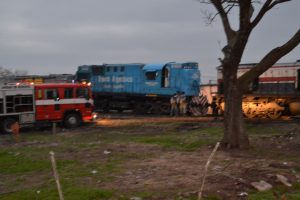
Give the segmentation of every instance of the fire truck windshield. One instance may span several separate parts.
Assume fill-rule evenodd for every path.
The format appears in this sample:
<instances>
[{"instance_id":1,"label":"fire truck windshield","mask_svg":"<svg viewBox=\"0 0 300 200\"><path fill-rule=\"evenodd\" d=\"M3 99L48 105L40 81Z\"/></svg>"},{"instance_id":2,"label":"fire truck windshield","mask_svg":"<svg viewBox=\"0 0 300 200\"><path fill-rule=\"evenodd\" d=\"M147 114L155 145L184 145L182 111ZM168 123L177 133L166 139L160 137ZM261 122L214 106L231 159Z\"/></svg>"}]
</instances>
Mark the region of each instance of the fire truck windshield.
<instances>
[{"instance_id":1,"label":"fire truck windshield","mask_svg":"<svg viewBox=\"0 0 300 200\"><path fill-rule=\"evenodd\" d=\"M84 98L89 99L89 92L88 88L77 88L76 92L76 96L79 98Z\"/></svg>"}]
</instances>

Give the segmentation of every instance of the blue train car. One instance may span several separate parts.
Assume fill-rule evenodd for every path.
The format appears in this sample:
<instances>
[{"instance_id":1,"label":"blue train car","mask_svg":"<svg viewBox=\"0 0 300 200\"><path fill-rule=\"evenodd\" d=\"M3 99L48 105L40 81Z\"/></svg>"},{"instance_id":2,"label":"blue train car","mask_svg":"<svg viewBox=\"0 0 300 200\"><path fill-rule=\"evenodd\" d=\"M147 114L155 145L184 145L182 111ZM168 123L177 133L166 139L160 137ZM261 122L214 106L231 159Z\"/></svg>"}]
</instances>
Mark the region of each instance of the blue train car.
<instances>
[{"instance_id":1,"label":"blue train car","mask_svg":"<svg viewBox=\"0 0 300 200\"><path fill-rule=\"evenodd\" d=\"M198 68L198 63L194 62L179 63L173 62L168 63L152 64L132 63L134 64L114 64L92 65L87 65L79 66L76 75L76 80L81 82L84 81L91 82L96 108L107 111L111 109L121 111L129 109L139 113L165 113L169 112L169 98L177 92L184 93L189 100L194 96L199 96L200 72Z\"/></svg>"}]
</instances>

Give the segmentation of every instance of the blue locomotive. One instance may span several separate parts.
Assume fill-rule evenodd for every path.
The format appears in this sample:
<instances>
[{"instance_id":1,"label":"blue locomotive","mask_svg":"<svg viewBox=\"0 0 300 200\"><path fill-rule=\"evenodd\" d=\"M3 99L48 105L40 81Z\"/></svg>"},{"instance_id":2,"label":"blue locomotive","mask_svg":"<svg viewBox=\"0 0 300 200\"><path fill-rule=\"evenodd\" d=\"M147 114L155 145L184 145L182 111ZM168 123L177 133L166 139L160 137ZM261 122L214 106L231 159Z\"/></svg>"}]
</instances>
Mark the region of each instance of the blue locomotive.
<instances>
[{"instance_id":1,"label":"blue locomotive","mask_svg":"<svg viewBox=\"0 0 300 200\"><path fill-rule=\"evenodd\" d=\"M190 103L190 106L196 105L196 101L192 102L192 97L199 96L200 74L198 67L198 63L194 62L179 63L173 62L167 62L169 63L151 64L134 63L130 64L113 64L91 65L85 65L79 66L76 75L76 80L80 82L84 81L91 83L94 100L96 109L105 111L112 110L116 110L120 112L131 109L137 113L155 113L157 114L168 113L170 108L169 103L170 97L176 93L184 93Z\"/></svg>"}]
</instances>

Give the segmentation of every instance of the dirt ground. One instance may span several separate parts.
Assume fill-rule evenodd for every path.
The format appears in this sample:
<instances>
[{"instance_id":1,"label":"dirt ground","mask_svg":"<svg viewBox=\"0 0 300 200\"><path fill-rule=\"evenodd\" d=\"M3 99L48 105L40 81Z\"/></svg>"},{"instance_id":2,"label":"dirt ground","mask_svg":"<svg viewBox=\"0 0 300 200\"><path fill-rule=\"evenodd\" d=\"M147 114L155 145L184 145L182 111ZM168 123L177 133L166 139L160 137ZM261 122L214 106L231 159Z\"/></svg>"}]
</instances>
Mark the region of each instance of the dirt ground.
<instances>
[{"instance_id":1,"label":"dirt ground","mask_svg":"<svg viewBox=\"0 0 300 200\"><path fill-rule=\"evenodd\" d=\"M210 164L204 188L204 196L212 195L224 199L244 199L243 194L248 193L255 190L250 183L263 180L275 186L282 184L277 180L276 175L280 174L286 177L290 183L295 183L300 181L300 177L298 173L300 168L300 125L298 121L289 120L281 121L259 120L253 120L246 123L253 125L257 128L271 126L281 131L280 135L250 137L252 147L248 150L235 150L219 149L215 155L211 164ZM122 191L150 190L159 193L173 193L177 190L177 195L183 199L197 196L201 183L206 162L213 149L213 144L204 147L199 150L191 152L169 151L164 151L148 145L134 144L127 145L117 145L111 148L112 152L124 151L131 152L151 152L159 155L154 158L127 163L126 167L127 169L126 173L118 177L110 184L99 184L99 186L109 188L115 187ZM146 122L196 122L194 123L186 123L180 129L199 129L207 127L218 126L222 128L223 124L221 120L212 123L212 118L159 118L149 118L127 119L110 119L106 121L104 119L98 122L111 126L118 126L124 124L137 123L141 123L141 130ZM146 128L143 133L146 134L157 134L160 130ZM161 199L157 198L153 197L150 199Z\"/></svg>"},{"instance_id":2,"label":"dirt ground","mask_svg":"<svg viewBox=\"0 0 300 200\"><path fill-rule=\"evenodd\" d=\"M216 153L209 167L204 187L204 197L214 196L217 199L235 200L236 199L248 199L242 194L249 194L255 190L251 183L263 180L275 186L284 185L277 180L276 175L282 175L286 177L289 183L294 184L300 181L300 123L296 120L277 121L261 120L256 120L252 121L247 121L247 125L253 126L257 130L267 127L272 127L280 132L280 134L262 135L256 134L250 135L251 145L252 147L248 150L237 150L219 149ZM214 144L206 145L195 151L178 151L170 149L159 148L155 145L151 145L133 142L124 144L112 143L109 148L111 155L118 154L122 154L122 152L145 155L151 154L152 156L141 159L133 159L125 164L123 173L116 175L111 182L98 180L96 186L100 188L114 189L121 193L135 193L135 191L150 191L154 194L158 194L144 199L174 199L174 195L182 199L195 199L200 188L203 177L204 169L208 158L214 147ZM96 125L82 127L72 131L65 131L63 134L67 137L71 137L82 134L88 131L105 130L112 128L116 131L122 131L122 126L130 124L138 124L138 130L132 130L141 134L151 135L161 134L162 127L156 126L149 126L147 122L159 122L174 123L178 122L182 124L178 129L179 131L190 130L198 130L209 127L223 127L222 121L213 121L212 118L194 118L184 117L180 118L160 117L140 117L136 118L104 116L97 121ZM106 155L98 153L107 150L104 146L102 150L75 153L70 151L70 155L64 155L64 157L72 157L88 162L98 159L108 159ZM95 184L87 179L82 181L86 184ZM170 198L168 198L168 194L172 194ZM165 125L163 129L168 129Z\"/></svg>"}]
</instances>

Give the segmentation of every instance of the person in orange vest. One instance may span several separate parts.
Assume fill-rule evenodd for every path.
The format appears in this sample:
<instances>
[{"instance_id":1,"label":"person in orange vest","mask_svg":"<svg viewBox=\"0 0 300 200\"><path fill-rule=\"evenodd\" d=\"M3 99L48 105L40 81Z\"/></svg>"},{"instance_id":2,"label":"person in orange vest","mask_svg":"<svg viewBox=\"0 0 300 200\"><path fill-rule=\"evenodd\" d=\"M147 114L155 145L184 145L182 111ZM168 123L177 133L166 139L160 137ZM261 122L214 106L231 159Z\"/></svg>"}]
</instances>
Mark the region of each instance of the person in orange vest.
<instances>
[{"instance_id":1,"label":"person in orange vest","mask_svg":"<svg viewBox=\"0 0 300 200\"><path fill-rule=\"evenodd\" d=\"M17 142L19 142L19 131L20 127L18 122L14 122L11 126L11 128L10 126L13 135L14 135L16 143Z\"/></svg>"}]
</instances>

